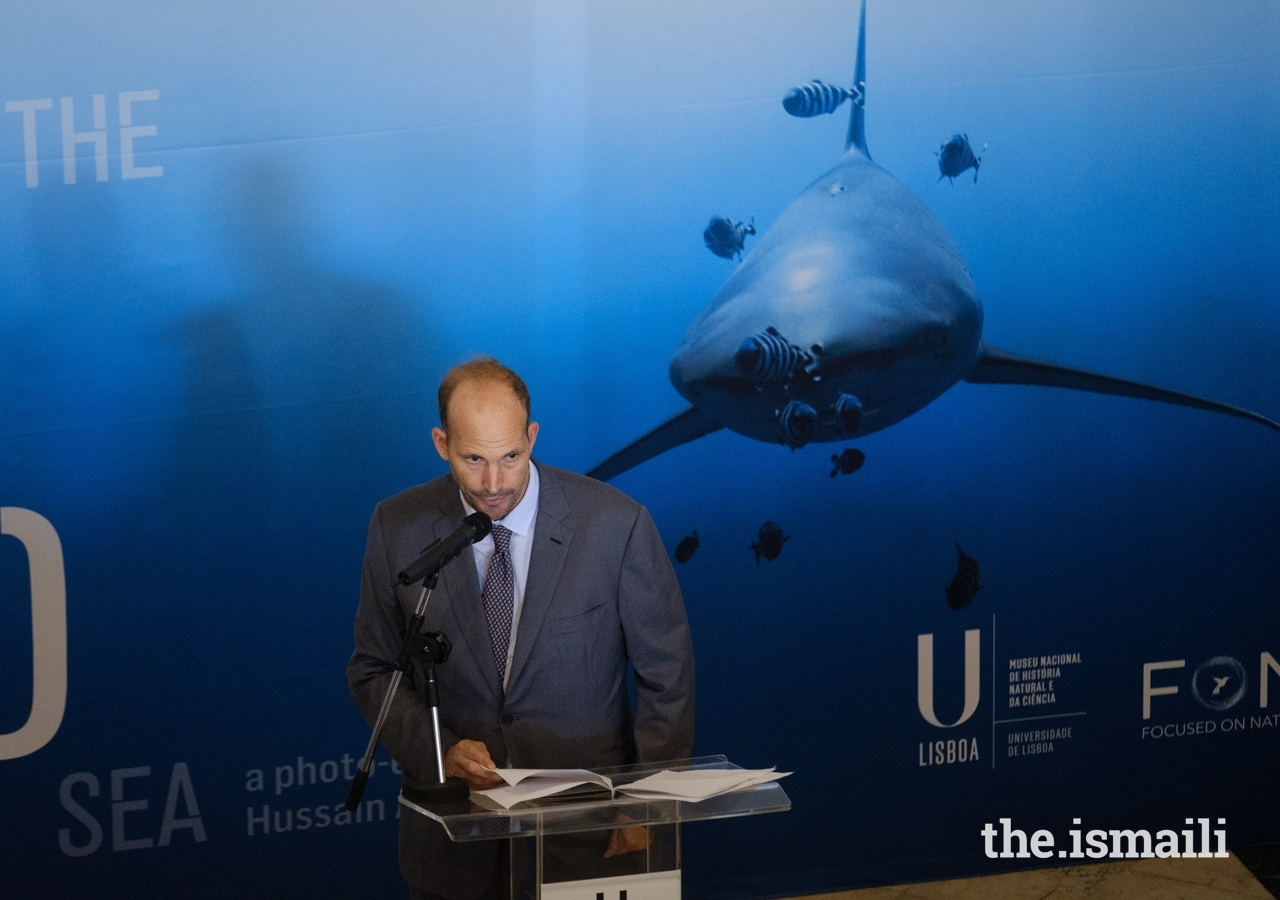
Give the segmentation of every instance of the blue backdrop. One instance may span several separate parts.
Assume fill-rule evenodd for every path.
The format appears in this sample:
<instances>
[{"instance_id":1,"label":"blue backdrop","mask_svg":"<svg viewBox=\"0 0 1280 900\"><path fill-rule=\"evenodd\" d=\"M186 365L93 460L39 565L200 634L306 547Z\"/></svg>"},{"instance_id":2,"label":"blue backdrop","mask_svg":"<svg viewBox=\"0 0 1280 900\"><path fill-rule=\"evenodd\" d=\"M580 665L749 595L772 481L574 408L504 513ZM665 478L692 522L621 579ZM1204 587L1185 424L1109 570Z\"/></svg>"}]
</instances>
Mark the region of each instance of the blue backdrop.
<instances>
[{"instance_id":1,"label":"blue backdrop","mask_svg":"<svg viewBox=\"0 0 1280 900\"><path fill-rule=\"evenodd\" d=\"M367 732L346 695L344 675L366 520L377 499L444 471L429 442L438 377L474 352L492 353L524 375L533 393L541 460L583 472L685 407L666 371L686 329L738 264L708 253L700 234L713 214L768 226L843 150L846 115L791 118L779 100L806 79L849 84L859 16L855 2L437 2L164 4L150 0L44 0L7 11L0 47L0 882L7 897L396 896L394 776L384 755L356 819L338 813ZM671 549L696 529L700 547L678 567L698 651L698 751L789 770L790 814L688 827L685 887L691 896L765 896L991 871L1036 861L987 860L978 831L1001 816L1030 829L1180 827L1186 817L1224 818L1230 844L1280 841L1274 758L1280 735L1280 435L1253 423L1174 406L1053 389L959 384L914 416L862 440L789 449L721 431L623 473L614 482L650 508ZM873 158L917 194L950 232L984 300L986 338L1001 347L1280 415L1280 187L1280 13L1270 0L1039 4L894 0L867 9L867 139ZM969 135L982 175L940 180L936 152L951 133ZM959 546L979 564L982 588L960 612L946 604ZM774 561L748 550L767 520L789 537ZM860 470L831 478L831 457L852 446L866 454Z\"/></svg>"}]
</instances>

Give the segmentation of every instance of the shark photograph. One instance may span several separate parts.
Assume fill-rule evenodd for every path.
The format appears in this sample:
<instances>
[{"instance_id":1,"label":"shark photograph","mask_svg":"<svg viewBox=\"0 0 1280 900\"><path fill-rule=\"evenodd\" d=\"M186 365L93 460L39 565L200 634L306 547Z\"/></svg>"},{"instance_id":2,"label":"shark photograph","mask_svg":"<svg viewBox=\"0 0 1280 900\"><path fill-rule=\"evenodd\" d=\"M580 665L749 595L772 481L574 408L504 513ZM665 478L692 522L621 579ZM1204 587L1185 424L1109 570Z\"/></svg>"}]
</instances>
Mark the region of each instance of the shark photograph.
<instances>
[{"instance_id":1,"label":"shark photograph","mask_svg":"<svg viewBox=\"0 0 1280 900\"><path fill-rule=\"evenodd\" d=\"M813 441L847 440L880 431L919 411L960 381L1063 388L1170 403L1247 419L1280 432L1280 424L1258 413L1202 397L1011 353L983 341L984 312L979 292L957 248L934 213L899 180L871 160L866 131L866 0L860 10L852 88L840 89L817 80L793 89L782 102L789 113L805 117L834 112L847 99L852 100L843 158L807 188L745 254L740 265L689 328L670 363L670 382L691 406L592 468L588 474L606 481L670 449L725 428L752 439L797 448Z\"/></svg>"}]
</instances>

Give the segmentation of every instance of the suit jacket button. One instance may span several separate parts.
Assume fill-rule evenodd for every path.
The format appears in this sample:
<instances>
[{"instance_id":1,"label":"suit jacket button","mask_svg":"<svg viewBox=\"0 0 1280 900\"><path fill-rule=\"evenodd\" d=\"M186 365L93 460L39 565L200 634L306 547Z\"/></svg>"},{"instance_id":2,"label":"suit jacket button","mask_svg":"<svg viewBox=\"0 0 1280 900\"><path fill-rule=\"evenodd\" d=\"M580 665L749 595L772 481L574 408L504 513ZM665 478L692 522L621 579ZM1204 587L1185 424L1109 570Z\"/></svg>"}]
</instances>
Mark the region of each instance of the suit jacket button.
<instances>
[{"instance_id":1,"label":"suit jacket button","mask_svg":"<svg viewBox=\"0 0 1280 900\"><path fill-rule=\"evenodd\" d=\"M501 725L507 726L511 725L514 720L514 716L509 713L503 713L500 718Z\"/></svg>"}]
</instances>

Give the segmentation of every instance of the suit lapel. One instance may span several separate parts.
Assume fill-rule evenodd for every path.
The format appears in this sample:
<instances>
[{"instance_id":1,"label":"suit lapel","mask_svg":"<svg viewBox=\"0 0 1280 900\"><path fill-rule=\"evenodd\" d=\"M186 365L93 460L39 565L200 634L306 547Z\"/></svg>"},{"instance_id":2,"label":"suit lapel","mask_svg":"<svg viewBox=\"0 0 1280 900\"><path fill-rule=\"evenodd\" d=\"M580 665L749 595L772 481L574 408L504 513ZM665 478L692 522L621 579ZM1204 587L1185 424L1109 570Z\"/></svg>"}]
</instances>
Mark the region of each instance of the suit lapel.
<instances>
[{"instance_id":1,"label":"suit lapel","mask_svg":"<svg viewBox=\"0 0 1280 900\"><path fill-rule=\"evenodd\" d=\"M554 597L573 534L566 522L571 511L558 477L550 467L539 466L540 495L529 570L516 638L516 646L508 681L509 688L515 685L527 661Z\"/></svg>"},{"instance_id":2,"label":"suit lapel","mask_svg":"<svg viewBox=\"0 0 1280 900\"><path fill-rule=\"evenodd\" d=\"M466 647L466 656L474 660L493 696L501 698L502 692L493 660L492 642L483 614L479 583L472 550L469 546L459 557L441 571L440 584L448 601L448 607L458 627L454 634L446 626L446 636L453 640L460 640ZM440 506L443 516L435 522L433 538L443 539L461 525L464 512L455 487L452 495Z\"/></svg>"}]
</instances>

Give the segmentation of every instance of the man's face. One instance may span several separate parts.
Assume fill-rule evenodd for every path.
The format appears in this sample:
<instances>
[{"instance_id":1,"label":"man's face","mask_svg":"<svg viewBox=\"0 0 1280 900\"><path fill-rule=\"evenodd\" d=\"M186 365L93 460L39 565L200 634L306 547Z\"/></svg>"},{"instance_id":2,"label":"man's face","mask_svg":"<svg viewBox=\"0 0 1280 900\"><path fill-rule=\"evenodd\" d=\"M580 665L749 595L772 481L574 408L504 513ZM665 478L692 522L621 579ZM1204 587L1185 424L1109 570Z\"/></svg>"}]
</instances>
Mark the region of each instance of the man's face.
<instances>
[{"instance_id":1,"label":"man's face","mask_svg":"<svg viewBox=\"0 0 1280 900\"><path fill-rule=\"evenodd\" d=\"M529 483L529 464L538 429L537 422L526 423L526 412L514 393L506 384L485 380L471 380L458 384L449 400L446 427L433 429L432 438L439 455L448 462L452 474L469 504L495 521L503 519L522 499Z\"/></svg>"}]
</instances>

